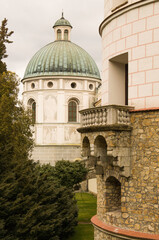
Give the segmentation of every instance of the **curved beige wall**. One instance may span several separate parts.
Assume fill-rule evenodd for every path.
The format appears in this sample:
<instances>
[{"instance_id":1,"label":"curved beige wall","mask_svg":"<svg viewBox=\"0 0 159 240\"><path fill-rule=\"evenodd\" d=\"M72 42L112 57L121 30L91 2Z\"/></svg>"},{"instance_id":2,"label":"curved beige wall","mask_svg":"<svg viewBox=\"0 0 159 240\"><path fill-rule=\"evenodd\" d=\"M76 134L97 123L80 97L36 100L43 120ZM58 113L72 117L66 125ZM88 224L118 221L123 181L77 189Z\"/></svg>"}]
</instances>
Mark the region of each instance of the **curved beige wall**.
<instances>
[{"instance_id":1,"label":"curved beige wall","mask_svg":"<svg viewBox=\"0 0 159 240\"><path fill-rule=\"evenodd\" d=\"M103 64L102 79L103 83L102 92L102 105L111 104L126 104L121 99L120 103L120 94L118 93L124 91L118 81L118 78L121 82L123 73L119 73L116 65L128 63L129 68L128 73L129 78L128 97L128 104L133 106L137 109L157 107L159 106L159 1L146 0L144 1L134 1L132 0L113 11L112 12L113 0L105 0L105 19L101 25L99 30L102 37L103 51L103 58L102 56ZM122 58L123 54L127 54L127 62ZM126 1L121 0L123 3Z\"/></svg>"}]
</instances>

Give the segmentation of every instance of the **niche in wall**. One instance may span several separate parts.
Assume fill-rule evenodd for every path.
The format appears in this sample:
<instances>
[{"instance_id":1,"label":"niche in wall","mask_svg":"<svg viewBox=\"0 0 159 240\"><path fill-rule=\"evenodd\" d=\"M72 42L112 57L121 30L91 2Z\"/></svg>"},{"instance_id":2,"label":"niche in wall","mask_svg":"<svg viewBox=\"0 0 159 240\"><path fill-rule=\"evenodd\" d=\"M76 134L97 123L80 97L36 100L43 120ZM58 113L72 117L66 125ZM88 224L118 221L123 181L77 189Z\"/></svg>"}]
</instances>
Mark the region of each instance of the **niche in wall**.
<instances>
[{"instance_id":1,"label":"niche in wall","mask_svg":"<svg viewBox=\"0 0 159 240\"><path fill-rule=\"evenodd\" d=\"M126 105L128 105L128 53L124 53L124 54L119 55L109 60L109 77L108 84L109 92L108 96L109 100L109 104Z\"/></svg>"}]
</instances>

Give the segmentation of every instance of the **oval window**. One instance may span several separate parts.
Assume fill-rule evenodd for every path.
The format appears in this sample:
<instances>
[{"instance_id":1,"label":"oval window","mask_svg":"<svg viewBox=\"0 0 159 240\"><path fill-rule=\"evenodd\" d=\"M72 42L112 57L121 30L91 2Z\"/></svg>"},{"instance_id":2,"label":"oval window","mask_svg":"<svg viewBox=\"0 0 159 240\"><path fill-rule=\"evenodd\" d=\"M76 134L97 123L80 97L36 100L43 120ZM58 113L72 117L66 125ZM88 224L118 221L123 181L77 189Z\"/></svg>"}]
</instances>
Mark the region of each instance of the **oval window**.
<instances>
[{"instance_id":1,"label":"oval window","mask_svg":"<svg viewBox=\"0 0 159 240\"><path fill-rule=\"evenodd\" d=\"M76 88L76 86L77 86L75 82L72 82L71 85L72 88Z\"/></svg>"},{"instance_id":2,"label":"oval window","mask_svg":"<svg viewBox=\"0 0 159 240\"><path fill-rule=\"evenodd\" d=\"M48 82L47 85L50 89L51 88L53 87L53 82Z\"/></svg>"},{"instance_id":3,"label":"oval window","mask_svg":"<svg viewBox=\"0 0 159 240\"><path fill-rule=\"evenodd\" d=\"M35 83L31 83L31 88L34 89L35 87Z\"/></svg>"},{"instance_id":4,"label":"oval window","mask_svg":"<svg viewBox=\"0 0 159 240\"><path fill-rule=\"evenodd\" d=\"M92 90L93 88L93 84L89 84L89 89Z\"/></svg>"}]
</instances>

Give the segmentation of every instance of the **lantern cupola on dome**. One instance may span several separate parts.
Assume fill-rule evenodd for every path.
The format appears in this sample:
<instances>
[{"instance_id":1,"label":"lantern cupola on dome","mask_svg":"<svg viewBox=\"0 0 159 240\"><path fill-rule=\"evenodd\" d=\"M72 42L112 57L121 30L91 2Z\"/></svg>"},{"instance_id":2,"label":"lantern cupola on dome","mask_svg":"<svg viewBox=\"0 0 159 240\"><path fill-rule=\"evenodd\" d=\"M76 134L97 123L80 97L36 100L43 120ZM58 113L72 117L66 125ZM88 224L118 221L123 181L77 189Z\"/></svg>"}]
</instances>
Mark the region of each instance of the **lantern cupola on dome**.
<instances>
[{"instance_id":1,"label":"lantern cupola on dome","mask_svg":"<svg viewBox=\"0 0 159 240\"><path fill-rule=\"evenodd\" d=\"M58 19L55 23L53 27L55 32L55 40L58 41L64 40L65 41L70 41L70 34L72 26L71 25L69 21L64 18L63 13L62 11L62 16L59 20Z\"/></svg>"}]
</instances>

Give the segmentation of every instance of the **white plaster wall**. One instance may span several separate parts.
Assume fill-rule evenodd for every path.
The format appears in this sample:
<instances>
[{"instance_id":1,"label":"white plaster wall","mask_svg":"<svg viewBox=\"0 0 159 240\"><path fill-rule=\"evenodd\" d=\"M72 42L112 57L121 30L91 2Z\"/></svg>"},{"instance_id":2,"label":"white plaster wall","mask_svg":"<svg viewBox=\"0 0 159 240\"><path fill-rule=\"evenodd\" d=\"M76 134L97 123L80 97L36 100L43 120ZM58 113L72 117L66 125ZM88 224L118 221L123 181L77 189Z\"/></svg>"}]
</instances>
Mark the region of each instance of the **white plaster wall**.
<instances>
[{"instance_id":1,"label":"white plaster wall","mask_svg":"<svg viewBox=\"0 0 159 240\"><path fill-rule=\"evenodd\" d=\"M39 78L35 78L30 81L29 79L24 83L25 85L23 96L23 102L26 108L27 108L28 99L33 98L36 102L36 109L37 107L36 116L35 133L34 135L35 139L35 143L39 147L34 149L33 154L33 158L42 162L48 162L51 158L50 154L54 155L53 160L54 162L58 157L58 161L62 159L66 150L67 159L69 160L69 156L70 146L72 146L75 150L74 154L70 151L70 158L72 159L80 157L80 152L79 148L76 152L76 146L80 147L80 135L76 129L80 127L80 115L81 114L77 113L77 123L72 123L68 122L68 103L70 99L76 99L78 103L78 111L85 108L88 108L93 100L95 92L95 87L99 81L97 80L73 78L72 79L66 78L60 78L48 77L43 79ZM72 81L76 83L76 87L72 89L71 85ZM48 82L52 82L54 84L51 88L48 86ZM33 81L35 85L35 88L31 88L31 84ZM44 150L47 156L46 159L42 152ZM93 89L88 88L91 83L93 85ZM60 153L59 146L61 146L61 156ZM59 149L56 151L55 149Z\"/></svg>"},{"instance_id":2,"label":"white plaster wall","mask_svg":"<svg viewBox=\"0 0 159 240\"><path fill-rule=\"evenodd\" d=\"M102 36L103 54L102 59L103 63L102 80L103 83L102 88L102 105L110 104L111 102L110 94L116 94L116 92L111 93L109 81L110 74L109 59L124 53L128 53L129 77L129 100L128 104L133 106L137 109L157 107L159 106L159 93L158 89L159 81L159 20L159 1L129 1L129 3L123 7L125 8L129 5L129 10L119 16L115 15L120 13L120 8L114 13L111 21L107 23L102 32ZM112 17L110 9L111 4L111 0L105 0L105 16L109 16ZM131 5L130 3L140 3L140 7L135 8L136 4Z\"/></svg>"},{"instance_id":3,"label":"white plaster wall","mask_svg":"<svg viewBox=\"0 0 159 240\"><path fill-rule=\"evenodd\" d=\"M34 161L40 161L41 164L45 164L50 163L51 165L55 165L55 162L59 160L65 160L74 161L78 159L80 159L80 145L69 145L61 146L63 145L53 146L48 146L44 145L44 146L39 145L34 147L32 154L32 159L33 157Z\"/></svg>"},{"instance_id":4,"label":"white plaster wall","mask_svg":"<svg viewBox=\"0 0 159 240\"><path fill-rule=\"evenodd\" d=\"M91 179L89 179L88 182L88 191L93 193L96 194L97 194L97 179L95 178Z\"/></svg>"}]
</instances>

